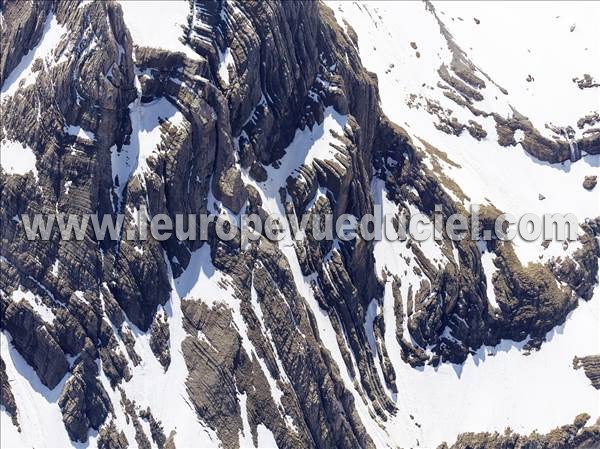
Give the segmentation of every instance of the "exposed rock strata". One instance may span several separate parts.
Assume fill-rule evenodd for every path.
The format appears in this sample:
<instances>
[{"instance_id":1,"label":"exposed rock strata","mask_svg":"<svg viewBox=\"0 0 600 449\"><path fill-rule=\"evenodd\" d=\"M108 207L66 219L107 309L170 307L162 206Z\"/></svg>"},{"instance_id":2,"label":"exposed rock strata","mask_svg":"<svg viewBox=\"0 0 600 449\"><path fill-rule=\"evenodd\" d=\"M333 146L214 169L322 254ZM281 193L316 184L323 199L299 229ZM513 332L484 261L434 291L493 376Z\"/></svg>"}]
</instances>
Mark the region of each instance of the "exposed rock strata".
<instances>
[{"instance_id":1,"label":"exposed rock strata","mask_svg":"<svg viewBox=\"0 0 600 449\"><path fill-rule=\"evenodd\" d=\"M600 356L596 355L597 356L575 357L573 361L573 365L574 369L578 369L583 368L586 375L590 380L593 387L600 390Z\"/></svg>"},{"instance_id":2,"label":"exposed rock strata","mask_svg":"<svg viewBox=\"0 0 600 449\"><path fill-rule=\"evenodd\" d=\"M586 426L591 416L583 414L576 417L573 424L561 426L546 434L541 434L534 432L527 436L518 434L508 428L503 434L497 433L469 433L461 434L452 446L445 444L440 445L437 449L556 449L591 449L597 447L600 443L600 421Z\"/></svg>"},{"instance_id":3,"label":"exposed rock strata","mask_svg":"<svg viewBox=\"0 0 600 449\"><path fill-rule=\"evenodd\" d=\"M127 382L146 364L142 334L164 372L181 350L185 361L187 400L202 424L213 430L224 447L238 448L242 431L256 443L259 424L269 429L280 447L375 447L344 377L349 376L360 400L380 422L397 412L385 389L397 392L396 375L383 342L386 326L395 326L404 361L413 365L463 362L474 349L508 338L520 341L530 335L532 347L541 345L546 332L562 321L576 305L578 295L588 300L597 277L598 242L589 230L573 259L522 267L509 244L493 241L487 247L497 255L498 275L489 280L482 274L480 249L472 241L442 243L449 264L440 268L415 244L405 249L416 262L422 283L410 286L407 310L403 310L400 289L404 276L392 273L397 323L386 322L380 313L373 318L373 348L365 327L369 305L382 299L383 285L375 266L372 242L355 239L348 242L318 242L308 238L293 247L301 273L296 273L283 249L263 236L247 250L240 249L239 240L220 242L209 228L211 263L227 280L222 287L231 295L227 305L202 296L181 299L185 340L173 342L170 328L173 306L170 275L176 278L190 265L191 255L202 243L169 240L98 240L89 231L81 241L62 241L55 232L48 241L27 241L15 216L38 213L125 213L124 233L134 229L139 209L171 216L212 211L226 215L246 210L267 214L259 191L244 181L245 171L253 181L265 181L268 167L276 167L297 132L321 126L328 108L345 117L343 132L333 137L334 158L316 159L290 174L276 199L286 212L361 216L373 211L372 182L375 176L384 179L391 199L406 213L410 203L428 215L440 203L445 217L462 209L444 190L441 171L429 171L403 129L389 121L380 110L375 76L362 68L352 32L343 33L329 9L315 2L215 2L195 7L183 36L199 58L133 44L118 3L96 2L78 8L75 2L35 3L19 10L13 2L2 2L3 53L0 70L4 80L26 51L40 42L41 28L51 13L67 31L51 61L38 67L35 82L2 101L6 116L1 136L29 145L37 159L38 178L1 173L0 320L15 347L48 388L62 387L59 403L70 439L85 442L91 429L99 430L98 446L173 447L176 433L165 429L146 404L136 404L126 393ZM128 179L114 175L113 159L131 153L136 115L143 107L163 101L183 116L179 123L160 117L160 145ZM568 143L546 140L517 111L510 120L494 116L501 145L513 145L516 130L525 132L524 149L544 161L568 159ZM438 73L455 100L475 110L486 82L457 49L456 58ZM333 327L344 365L340 367L323 341L308 298L312 296ZM430 104L442 131L457 135L467 130L474 138L483 139L486 131L474 120L464 124ZM27 300L13 301L12 294L22 288L33 294L55 317L45 320ZM134 429L135 441L128 441L115 423L115 408L121 408ZM226 81L219 69L221 52L230 49L233 59ZM486 282L493 282L500 310L493 312L486 294ZM69 134L71 125L90 132L93 140ZM579 145L591 153L599 141L592 135ZM498 209L482 216L482 227L489 226ZM11 395L1 396L10 412ZM406 318L408 333L399 323Z\"/></svg>"}]
</instances>

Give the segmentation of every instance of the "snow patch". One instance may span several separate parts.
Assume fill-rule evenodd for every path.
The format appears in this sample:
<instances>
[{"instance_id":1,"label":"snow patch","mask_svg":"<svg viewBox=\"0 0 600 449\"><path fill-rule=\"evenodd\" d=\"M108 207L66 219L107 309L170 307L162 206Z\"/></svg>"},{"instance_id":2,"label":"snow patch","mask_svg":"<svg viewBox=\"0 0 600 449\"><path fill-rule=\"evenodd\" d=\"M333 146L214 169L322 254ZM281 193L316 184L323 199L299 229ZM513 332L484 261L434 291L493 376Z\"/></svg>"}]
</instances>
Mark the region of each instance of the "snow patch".
<instances>
[{"instance_id":1,"label":"snow patch","mask_svg":"<svg viewBox=\"0 0 600 449\"><path fill-rule=\"evenodd\" d=\"M32 149L25 144L7 139L1 141L0 150L0 167L7 173L11 175L26 175L30 171L37 180L38 174L36 166L37 160L36 156Z\"/></svg>"},{"instance_id":2,"label":"snow patch","mask_svg":"<svg viewBox=\"0 0 600 449\"><path fill-rule=\"evenodd\" d=\"M230 80L229 69L235 72L235 62L230 48L228 47L224 51L220 51L219 54L220 59L218 71L219 75L226 85L230 85Z\"/></svg>"},{"instance_id":3,"label":"snow patch","mask_svg":"<svg viewBox=\"0 0 600 449\"><path fill-rule=\"evenodd\" d=\"M131 34L133 42L137 45L164 49L175 52L183 52L188 58L199 59L199 55L190 47L182 42L184 35L183 27L187 25L188 15L193 14L189 2L160 0L142 2L126 0L119 0L123 13L123 17Z\"/></svg>"},{"instance_id":4,"label":"snow patch","mask_svg":"<svg viewBox=\"0 0 600 449\"><path fill-rule=\"evenodd\" d=\"M165 98L161 98L150 103L142 103L139 97L130 108L130 114L132 126L132 131L129 144L123 146L120 151L116 146L111 147L111 158L112 174L115 192L121 205L123 192L131 176L144 174L148 169L148 159L157 154L158 147L162 141L161 121L168 121L175 126L181 125L186 118Z\"/></svg>"},{"instance_id":5,"label":"snow patch","mask_svg":"<svg viewBox=\"0 0 600 449\"><path fill-rule=\"evenodd\" d=\"M275 440L275 438L271 430L267 428L264 424L260 423L257 427L257 448L277 448L278 446Z\"/></svg>"},{"instance_id":6,"label":"snow patch","mask_svg":"<svg viewBox=\"0 0 600 449\"><path fill-rule=\"evenodd\" d=\"M254 186L260 194L263 201L263 208L269 213L285 215L279 200L279 189L285 185L289 176L295 174L302 165L310 165L315 159L326 160L334 159L338 151L332 145L341 145L332 133L343 135L347 120L347 116L340 114L332 107L325 108L323 124L314 124L311 130L308 126L303 130L296 130L294 140L285 150L285 155L272 166L265 167L267 172L267 181L258 183L249 177L247 170L242 170L242 178L245 183Z\"/></svg>"},{"instance_id":7,"label":"snow patch","mask_svg":"<svg viewBox=\"0 0 600 449\"><path fill-rule=\"evenodd\" d=\"M483 251L481 255L482 268L484 272L486 280L486 295L488 300L493 307L497 309L499 308L496 297L492 280L494 274L498 269L494 264L495 255L491 252Z\"/></svg>"},{"instance_id":8,"label":"snow patch","mask_svg":"<svg viewBox=\"0 0 600 449\"><path fill-rule=\"evenodd\" d=\"M66 132L71 135L77 136L79 139L93 142L96 138L94 133L92 131L86 130L78 126L68 125L65 129Z\"/></svg>"},{"instance_id":9,"label":"snow patch","mask_svg":"<svg viewBox=\"0 0 600 449\"><path fill-rule=\"evenodd\" d=\"M60 260L56 259L51 268L51 272L54 277L58 277L59 267L59 261Z\"/></svg>"},{"instance_id":10,"label":"snow patch","mask_svg":"<svg viewBox=\"0 0 600 449\"><path fill-rule=\"evenodd\" d=\"M19 302L23 300L29 303L32 307L45 322L50 324L55 320L55 316L51 309L47 306L43 302L40 297L32 293L31 291L23 289L20 285L19 288L13 291L11 295L11 299L15 302Z\"/></svg>"},{"instance_id":11,"label":"snow patch","mask_svg":"<svg viewBox=\"0 0 600 449\"><path fill-rule=\"evenodd\" d=\"M67 28L59 24L54 14L49 14L46 19L40 42L34 48L24 55L19 63L5 80L2 86L1 94L2 98L13 95L20 87L25 87L34 83L37 76L32 70L34 63L38 58L43 60L46 65L52 64L56 58L54 51L66 32Z\"/></svg>"}]
</instances>

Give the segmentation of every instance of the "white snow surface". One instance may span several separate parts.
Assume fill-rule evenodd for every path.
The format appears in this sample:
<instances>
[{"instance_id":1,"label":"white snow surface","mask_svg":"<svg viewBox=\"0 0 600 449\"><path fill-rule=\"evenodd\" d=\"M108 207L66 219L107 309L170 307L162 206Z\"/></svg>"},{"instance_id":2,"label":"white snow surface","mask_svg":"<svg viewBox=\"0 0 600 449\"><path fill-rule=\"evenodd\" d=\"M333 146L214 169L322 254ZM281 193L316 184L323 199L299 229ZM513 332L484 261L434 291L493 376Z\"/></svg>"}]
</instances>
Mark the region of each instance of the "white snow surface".
<instances>
[{"instance_id":1,"label":"white snow surface","mask_svg":"<svg viewBox=\"0 0 600 449\"><path fill-rule=\"evenodd\" d=\"M58 403L58 399L66 381L70 374L66 374L60 383L52 390L43 385L35 372L12 345L10 335L3 330L0 334L0 354L6 365L6 371L13 395L18 408L18 416L21 432L14 426L3 406L0 411L0 447L8 448L38 447L42 445L46 447L71 447L72 445L62 421L62 415Z\"/></svg>"},{"instance_id":2,"label":"white snow surface","mask_svg":"<svg viewBox=\"0 0 600 449\"><path fill-rule=\"evenodd\" d=\"M20 285L19 288L13 291L11 295L12 301L16 302L25 301L31 305L32 307L45 322L51 324L54 320L55 316L51 309L46 305L43 302L40 297L34 294L30 291L25 289Z\"/></svg>"},{"instance_id":3,"label":"white snow surface","mask_svg":"<svg viewBox=\"0 0 600 449\"><path fill-rule=\"evenodd\" d=\"M3 139L0 144L0 166L5 172L11 175L25 175L30 172L33 174L37 180L38 172L36 166L37 160L36 156L32 149L26 145L19 142L7 139Z\"/></svg>"},{"instance_id":4,"label":"white snow surface","mask_svg":"<svg viewBox=\"0 0 600 449\"><path fill-rule=\"evenodd\" d=\"M184 34L182 26L187 26L187 17L192 13L190 3L184 0L163 0L143 1L119 0L123 12L123 16L135 45L158 48L176 52L183 52L188 58L199 59L199 55L190 47L186 45L180 40Z\"/></svg>"},{"instance_id":5,"label":"white snow surface","mask_svg":"<svg viewBox=\"0 0 600 449\"><path fill-rule=\"evenodd\" d=\"M148 158L152 157L157 154L158 147L162 141L162 134L160 121L168 121L175 126L181 125L186 118L167 100L163 97L150 103L142 103L139 96L129 109L132 127L129 144L122 147L120 152L115 145L111 149L111 155L112 175L115 191L119 199L120 204L123 192L130 178L135 175L143 175L148 169Z\"/></svg>"},{"instance_id":6,"label":"white snow surface","mask_svg":"<svg viewBox=\"0 0 600 449\"><path fill-rule=\"evenodd\" d=\"M86 130L78 126L72 125L66 126L66 130L68 134L77 136L80 139L89 141L93 142L95 139L95 135L92 131Z\"/></svg>"},{"instance_id":7,"label":"white snow surface","mask_svg":"<svg viewBox=\"0 0 600 449\"><path fill-rule=\"evenodd\" d=\"M218 71L219 75L226 85L230 84L229 66L231 70L235 70L235 62L230 48L228 46L224 51L220 51L219 54L220 59Z\"/></svg>"},{"instance_id":8,"label":"white snow surface","mask_svg":"<svg viewBox=\"0 0 600 449\"><path fill-rule=\"evenodd\" d=\"M358 35L360 57L366 68L378 74L378 83L383 110L391 120L404 127L413 138L414 144L423 149L427 157L434 158L419 141L420 137L445 153L458 167L439 161L445 174L455 181L469 198L464 204L492 204L502 211L519 217L526 213L574 213L579 222L600 215L600 203L597 192L584 190L581 185L586 175L600 175L600 155L587 155L575 163L551 164L537 160L524 151L520 144L513 147L498 146L494 118L477 117L444 96L441 89L435 87L439 79L437 71L442 63L449 65L452 57L446 41L439 31L439 26L433 14L420 2L369 2L326 2L334 11L340 25L345 29L344 20L351 24ZM456 117L465 124L470 118L480 123L489 134L479 142L466 131L459 136L445 134L434 127L434 118L423 108L411 108L406 104L411 93L434 99L446 109L451 109ZM508 116L512 102L522 99L519 94L504 96L496 86L486 80L487 86L484 90L484 108ZM500 2L489 2L477 8L498 12L497 16L489 12L499 23L493 26L513 30L511 5ZM515 241L516 252L523 263L539 260L544 251L539 242ZM569 115L568 123L574 124L592 100L598 108L598 93L587 89L579 109ZM588 65L598 64L600 58L593 59L592 44L590 51L578 56ZM455 25L460 20L450 21L441 6L437 12L443 22ZM503 55L490 48L488 58L502 59ZM563 112L569 108L552 108L545 105L540 108L553 113L558 109ZM469 50L460 40L458 33L455 40L469 56ZM568 83L555 86L570 91L572 83L570 77ZM546 14L532 19L537 24L548 19ZM462 19L476 26L471 16L479 17L474 13ZM494 80L495 74L482 66L482 70ZM530 5L524 12L535 13L535 8ZM573 96L571 102L578 103L581 96ZM545 101L544 92L536 100ZM411 47L410 42L416 43L416 50ZM545 64L556 63L555 58ZM508 68L510 60L503 60ZM539 200L539 194L544 196L545 200ZM560 15L563 7L554 15ZM477 43L482 47L485 41Z\"/></svg>"},{"instance_id":9,"label":"white snow surface","mask_svg":"<svg viewBox=\"0 0 600 449\"><path fill-rule=\"evenodd\" d=\"M259 424L257 427L257 446L255 447L262 448L277 448L278 446L275 440L275 438L271 430L267 428L264 424Z\"/></svg>"},{"instance_id":10,"label":"white snow surface","mask_svg":"<svg viewBox=\"0 0 600 449\"><path fill-rule=\"evenodd\" d=\"M448 29L473 61L509 92L512 103L520 112L529 117L542 133L546 131L544 124L549 121L559 125L574 125L573 120L599 108L600 100L596 89L579 89L572 79L588 73L598 80L600 76L600 40L598 36L598 24L600 20L600 6L597 2L574 1L540 2L528 1L513 3L499 2L485 3L461 1L436 1L434 5ZM531 74L534 80L527 83L526 78ZM480 19L480 24L475 23L474 18Z\"/></svg>"},{"instance_id":11,"label":"white snow surface","mask_svg":"<svg viewBox=\"0 0 600 449\"><path fill-rule=\"evenodd\" d=\"M488 299L494 308L498 308L498 306L494 289L493 282L492 282L494 273L498 270L494 263L495 254L484 250L481 254L482 267L485 274L486 282L486 294Z\"/></svg>"},{"instance_id":12,"label":"white snow surface","mask_svg":"<svg viewBox=\"0 0 600 449\"><path fill-rule=\"evenodd\" d=\"M49 14L45 22L42 36L40 41L34 48L24 55L18 65L12 71L4 81L1 92L2 100L6 96L11 96L21 87L25 87L34 83L38 75L32 69L34 63L38 58L42 59L46 66L53 64L58 57L53 52L67 31L65 27L59 24L54 14Z\"/></svg>"}]
</instances>

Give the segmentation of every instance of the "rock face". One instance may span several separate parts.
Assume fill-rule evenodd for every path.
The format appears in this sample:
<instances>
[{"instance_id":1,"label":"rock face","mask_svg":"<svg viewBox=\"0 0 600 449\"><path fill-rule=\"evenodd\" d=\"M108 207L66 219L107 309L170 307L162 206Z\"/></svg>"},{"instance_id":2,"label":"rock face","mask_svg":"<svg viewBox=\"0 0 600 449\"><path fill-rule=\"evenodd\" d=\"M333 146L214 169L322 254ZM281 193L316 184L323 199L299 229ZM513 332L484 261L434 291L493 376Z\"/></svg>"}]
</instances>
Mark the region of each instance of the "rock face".
<instances>
[{"instance_id":1,"label":"rock face","mask_svg":"<svg viewBox=\"0 0 600 449\"><path fill-rule=\"evenodd\" d=\"M9 332L13 339L13 343L15 347L29 364L33 367L43 383L53 389L62 379L69 368L65 354L43 321L33 309L31 305L23 301L16 303L9 303L3 299L2 308L3 327Z\"/></svg>"},{"instance_id":2,"label":"rock face","mask_svg":"<svg viewBox=\"0 0 600 449\"><path fill-rule=\"evenodd\" d=\"M595 389L600 389L600 356L596 355L595 356L575 357L573 361L573 365L574 369L578 369L583 368L586 375L590 380Z\"/></svg>"},{"instance_id":3,"label":"rock face","mask_svg":"<svg viewBox=\"0 0 600 449\"><path fill-rule=\"evenodd\" d=\"M529 448L534 449L566 448L573 449L590 449L596 447L600 444L600 422L585 426L591 418L586 413L576 417L573 424L562 426L553 430L547 434L541 435L535 432L528 436L516 434L508 428L504 434L494 433L472 433L460 435L455 443L451 446L444 444L440 445L438 449L521 449Z\"/></svg>"},{"instance_id":4,"label":"rock face","mask_svg":"<svg viewBox=\"0 0 600 449\"><path fill-rule=\"evenodd\" d=\"M586 176L583 183L583 187L587 190L592 190L596 187L597 181L597 176L593 175L589 176Z\"/></svg>"},{"instance_id":5,"label":"rock face","mask_svg":"<svg viewBox=\"0 0 600 449\"><path fill-rule=\"evenodd\" d=\"M240 244L238 214L284 212L294 217L350 214L358 218L375 210L374 185L380 180L400 216L416 209L431 217L439 204L445 218L462 211L460 186L451 183L440 166L429 167L407 133L381 111L376 77L363 68L351 26L344 33L331 10L319 2L190 2L177 42L188 51L167 50L136 41L119 2L3 2L1 74L3 84L27 52L54 35L56 44L2 100L3 122L0 138L31 149L37 169L22 175L0 170L0 270L0 320L3 336L33 369L44 387L56 394L66 434L73 443L91 441L101 448L190 446L189 435L229 448L266 444L265 433L280 447L369 448L382 445L381 428L399 412L394 400L400 384L384 338L391 325L404 362L414 367L464 362L478 348L505 340L528 341L528 349L540 348L547 332L563 322L580 297L590 300L598 271L598 226L589 222L572 257L522 266L511 243L491 239L485 249L495 255L496 274L487 280L482 268L482 252L474 241L453 242L444 237L438 248L447 264L438 263L417 244L407 243L402 253L413 263L413 272L377 272L375 243L359 238L320 242L310 237L280 244L263 233L245 249ZM211 212L225 218L236 236L231 242L217 239L215 225L208 226L206 242L148 238L126 239L144 217ZM88 229L80 240L63 240L56 230L45 240L27 240L22 215L58 213L125 216L118 239L100 238ZM500 145L513 145L518 129L525 133L524 149L542 161L563 161L569 157L569 144L545 139L517 111L511 118L485 113L494 119ZM452 96L472 109L486 84L457 52L455 63L437 71ZM482 435L461 437L454 447L530 447L551 447L549 438ZM484 140L488 133L477 120L462 123L432 103L428 105L441 132ZM557 437L589 448L598 430L581 420L556 432ZM0 359L1 402L17 426L19 407L12 393L4 362ZM480 226L488 231L501 211L491 206L480 214ZM393 290L394 320L385 317L382 308L388 282ZM307 157L315 140L325 145L327 156ZM496 293L497 308L487 298L488 282ZM172 416L171 401L188 421ZM599 140L590 137L587 147L591 153ZM588 371L588 359L576 361Z\"/></svg>"},{"instance_id":6,"label":"rock face","mask_svg":"<svg viewBox=\"0 0 600 449\"><path fill-rule=\"evenodd\" d=\"M64 424L72 441L87 442L88 430L92 428L98 430L105 420L112 408L112 404L103 386L97 378L98 370L95 360L97 356L92 345L88 343L87 347L73 364L72 375L66 383L58 402L62 412Z\"/></svg>"}]
</instances>

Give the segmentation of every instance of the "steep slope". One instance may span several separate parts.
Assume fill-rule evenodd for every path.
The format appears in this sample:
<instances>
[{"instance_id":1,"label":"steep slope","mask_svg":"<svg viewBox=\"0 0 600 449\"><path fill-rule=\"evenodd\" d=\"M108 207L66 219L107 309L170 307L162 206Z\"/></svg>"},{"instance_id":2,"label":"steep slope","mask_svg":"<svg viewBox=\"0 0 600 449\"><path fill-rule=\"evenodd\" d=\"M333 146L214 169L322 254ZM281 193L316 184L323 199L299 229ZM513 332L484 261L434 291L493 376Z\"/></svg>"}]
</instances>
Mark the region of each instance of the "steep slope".
<instances>
[{"instance_id":1,"label":"steep slope","mask_svg":"<svg viewBox=\"0 0 600 449\"><path fill-rule=\"evenodd\" d=\"M545 115L526 120L505 90L474 65L452 36L442 15L427 3L401 6L409 20L399 28L392 4L285 2L55 2L2 2L2 115L0 307L2 330L0 383L10 387L2 395L2 447L64 447L81 443L102 447L358 447L433 446L467 431L500 431L510 424L519 433L547 432L586 411L596 419L598 398L583 370L572 369L573 356L600 354L599 342L592 337L598 328L598 222L582 220L600 216L596 192L581 188L582 177L597 171L599 137L590 119L571 134L581 110L557 118L566 131L548 132L538 127ZM359 218L379 206L394 214L432 213L439 203L445 218L476 203L484 204L480 222L485 229L499 212L552 212L573 204L582 223L579 240L567 248L495 241L382 242L261 238L242 248L239 236L241 214L351 214ZM89 230L82 240L62 240L56 231L48 241L27 241L20 218L23 214L56 213L126 214L120 240L100 239ZM146 210L149 216L212 212L228 222L237 237L223 242L209 226L208 242L125 238ZM580 448L598 441L598 431L582 418L559 432L580 434ZM583 152L583 159L569 163L574 145ZM595 88L578 89L587 101ZM407 43L407 47L389 45L390 40ZM553 391L559 381L569 388Z\"/></svg>"},{"instance_id":2,"label":"steep slope","mask_svg":"<svg viewBox=\"0 0 600 449\"><path fill-rule=\"evenodd\" d=\"M499 57L491 45L513 49L497 38L498 28L511 22L499 22L493 8L464 5L459 13L452 10L458 5L418 3L393 4L385 2L329 2L340 25L354 38L366 67L377 73L383 109L391 119L405 127L424 162L450 197L467 210L471 204L483 205L481 212L492 217L503 211L515 214L572 211L582 221L595 218L600 212L597 192L581 187L586 175L598 175L598 156L584 153L582 161L551 164L539 160L560 160L569 156L567 143L545 129L539 129L525 119L510 128L520 130L521 142L507 142L505 124L521 115L515 111L535 100L519 91L515 82L507 93L491 76L515 74L505 69L512 59ZM443 366L424 375L405 370L401 361L391 356L399 380L404 378L402 390L411 392L399 406L419 419L421 426L404 444L434 444L442 439L451 441L456 433L477 428L502 431L507 424L525 434L534 429L549 431L584 410L598 417L598 398L580 375L573 372L570 365L582 345L593 354L598 352L598 292L585 312L577 310L565 325L564 342L555 341L554 332L544 338L553 341L528 357L522 357L523 345L506 341L478 351L463 366ZM479 242L481 269L487 279L486 293L494 329L503 338L519 341L525 337L513 324L518 323L529 288L505 296L513 281L502 281L508 267L524 274L540 262L556 272L557 263L576 254L583 247L572 243L567 248L553 241L550 245L516 240L512 248L496 242ZM411 277L407 285L392 279L382 307L383 319L399 330L398 310L412 316L414 290L423 282L414 271L402 245L381 243L375 247L379 270ZM536 124L559 119L562 126L575 125L582 115L598 113L597 91L582 89L565 76L552 87L562 96L573 94L568 115L561 107L553 117L554 108L525 109ZM563 28L566 20L577 20L578 32L575 43L567 25L560 38L567 36L578 61L571 74L581 70L598 73L592 18L598 15L597 8L569 11L577 18L561 18ZM386 163L382 178L374 186L386 208L398 207L388 199L391 186L400 203L415 201L408 191L396 194L398 173L394 163ZM461 314L440 327L449 346L465 340L465 324L470 328L466 333L473 337L472 314ZM460 37L486 55L493 72L475 65L461 47ZM553 42L538 42L536 59L527 62L533 66L539 59L550 65L555 59L539 56L554 51ZM401 349L409 344L407 333L414 339L414 318L406 317L399 335ZM598 137L592 129L582 136L590 153L596 152ZM554 15L550 21L531 5L528 9L543 26L556 27ZM553 309L561 315L577 303L557 301ZM557 76L548 66L542 66L536 77ZM527 323L527 347L534 343L532 323ZM522 34L514 33L513 40L529 44L525 28ZM595 267L582 285L592 286L596 281ZM446 425L427 424L426 418L435 415ZM597 248L589 254L589 263L597 265ZM426 254L438 261L442 251L429 250ZM593 291L579 288L578 294L590 299ZM569 385L560 396L554 388L556 384ZM385 341L395 347L393 329ZM440 407L438 403L465 404L458 407ZM584 43L589 52L585 58L579 53ZM531 16L520 16L519 21L535 20ZM485 315L474 320L479 323L487 321ZM387 348L389 354L398 353L398 349ZM421 202L424 196L415 182ZM540 339L549 328L542 326ZM539 91L534 99L545 100ZM532 86L523 75L522 84ZM594 248L593 239L583 236ZM535 276L543 275L540 265ZM454 38L454 29L463 31ZM498 14L506 9L498 4ZM587 231L594 236L593 226Z\"/></svg>"}]
</instances>

